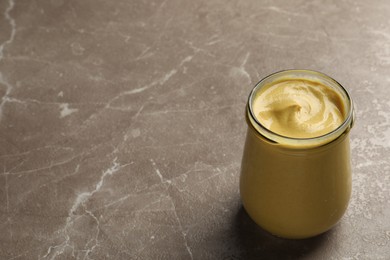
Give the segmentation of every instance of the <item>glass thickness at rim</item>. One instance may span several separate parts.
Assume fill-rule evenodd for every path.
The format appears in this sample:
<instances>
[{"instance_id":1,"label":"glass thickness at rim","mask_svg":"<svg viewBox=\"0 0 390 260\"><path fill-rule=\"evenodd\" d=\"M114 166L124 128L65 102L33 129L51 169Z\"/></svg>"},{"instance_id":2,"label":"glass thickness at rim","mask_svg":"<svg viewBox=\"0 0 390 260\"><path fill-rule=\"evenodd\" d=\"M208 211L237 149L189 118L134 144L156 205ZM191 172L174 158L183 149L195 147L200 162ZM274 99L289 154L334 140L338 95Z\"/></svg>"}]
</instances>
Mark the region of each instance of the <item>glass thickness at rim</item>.
<instances>
[{"instance_id":1,"label":"glass thickness at rim","mask_svg":"<svg viewBox=\"0 0 390 260\"><path fill-rule=\"evenodd\" d=\"M258 82L252 90L248 98L248 113L251 123L256 130L259 134L264 135L260 130L264 131L267 135L265 137L275 142L280 143L276 140L283 140L291 144L301 144L305 143L309 144L315 141L322 140L326 140L330 138L329 142L336 138L349 128L351 128L353 119L353 103L351 98L347 90L338 82L329 76L323 73L317 71L300 69L292 69L290 70L284 70L273 73L265 77ZM346 117L342 124L338 127L332 131L323 135L315 137L305 138L297 138L285 136L276 133L270 130L261 124L257 119L254 114L252 106L256 93L263 87L267 84L267 81L273 78L276 80L281 79L285 76L287 80L289 74L293 80L293 75L301 75L303 79L305 75L306 76L311 76L318 80L322 80L329 81L338 87L340 92L344 92L339 94L344 94L347 100L348 112ZM272 81L268 82L272 84ZM253 125L254 123L257 125Z\"/></svg>"}]
</instances>

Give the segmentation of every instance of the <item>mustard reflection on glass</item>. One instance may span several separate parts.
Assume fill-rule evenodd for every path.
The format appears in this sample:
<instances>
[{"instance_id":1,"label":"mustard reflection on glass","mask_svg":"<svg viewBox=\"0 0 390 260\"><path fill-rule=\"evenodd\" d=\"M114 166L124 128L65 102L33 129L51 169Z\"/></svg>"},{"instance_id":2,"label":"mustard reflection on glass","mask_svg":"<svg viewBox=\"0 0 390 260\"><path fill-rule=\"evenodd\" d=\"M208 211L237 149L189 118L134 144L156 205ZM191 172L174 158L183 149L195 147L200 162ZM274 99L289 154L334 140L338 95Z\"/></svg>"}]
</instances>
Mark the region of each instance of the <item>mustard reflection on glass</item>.
<instances>
[{"instance_id":1,"label":"mustard reflection on glass","mask_svg":"<svg viewBox=\"0 0 390 260\"><path fill-rule=\"evenodd\" d=\"M328 230L338 222L347 208L351 192L351 178L349 132L353 123L353 105L348 93L341 85L326 75L317 72L304 70L291 70L272 74L258 83L253 90L248 100L247 115L248 128L241 169L240 184L240 192L243 205L251 218L260 226L272 234L287 238L306 238L320 234Z\"/></svg>"}]
</instances>

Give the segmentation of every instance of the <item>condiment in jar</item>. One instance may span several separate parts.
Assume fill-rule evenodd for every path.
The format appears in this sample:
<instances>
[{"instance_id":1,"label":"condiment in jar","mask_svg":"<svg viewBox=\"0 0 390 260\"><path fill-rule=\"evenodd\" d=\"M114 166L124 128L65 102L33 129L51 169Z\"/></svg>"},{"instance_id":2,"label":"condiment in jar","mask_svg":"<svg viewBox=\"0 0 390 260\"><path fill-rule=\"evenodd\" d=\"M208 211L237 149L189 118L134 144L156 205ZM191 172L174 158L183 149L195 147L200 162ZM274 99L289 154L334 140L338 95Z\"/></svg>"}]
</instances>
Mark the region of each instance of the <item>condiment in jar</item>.
<instances>
[{"instance_id":1,"label":"condiment in jar","mask_svg":"<svg viewBox=\"0 0 390 260\"><path fill-rule=\"evenodd\" d=\"M317 235L329 229L338 222L346 210L351 192L351 181L349 133L353 123L353 107L351 98L345 89L333 79L321 73L305 70L289 70L272 74L258 83L249 96L247 112L248 129L243 158L240 181L240 192L244 207L253 220L264 229L275 235L288 238L304 238Z\"/></svg>"}]
</instances>

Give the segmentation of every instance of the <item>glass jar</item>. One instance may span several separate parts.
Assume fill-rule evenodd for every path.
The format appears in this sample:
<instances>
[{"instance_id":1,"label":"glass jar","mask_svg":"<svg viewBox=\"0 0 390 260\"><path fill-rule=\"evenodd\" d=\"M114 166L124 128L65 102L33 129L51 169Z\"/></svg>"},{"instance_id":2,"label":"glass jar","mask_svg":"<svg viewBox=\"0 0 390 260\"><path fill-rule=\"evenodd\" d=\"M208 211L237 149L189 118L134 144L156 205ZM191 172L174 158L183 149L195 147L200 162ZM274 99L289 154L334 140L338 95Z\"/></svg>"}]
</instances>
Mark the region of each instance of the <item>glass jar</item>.
<instances>
[{"instance_id":1,"label":"glass jar","mask_svg":"<svg viewBox=\"0 0 390 260\"><path fill-rule=\"evenodd\" d=\"M246 112L248 127L242 163L240 181L240 193L243 205L249 215L257 224L270 233L281 237L298 239L314 236L326 231L336 224L344 214L349 202L351 191L351 176L350 155L349 132L353 125L354 117L352 100L346 90L335 80L321 73L307 70L286 70L271 75L263 79L254 87L249 97ZM283 78L288 79L306 79L319 82L337 91L342 98L345 108L345 120L338 128L322 136L311 138L292 138L279 135L269 130L258 121L253 112L253 103L259 90L263 87Z\"/></svg>"}]
</instances>

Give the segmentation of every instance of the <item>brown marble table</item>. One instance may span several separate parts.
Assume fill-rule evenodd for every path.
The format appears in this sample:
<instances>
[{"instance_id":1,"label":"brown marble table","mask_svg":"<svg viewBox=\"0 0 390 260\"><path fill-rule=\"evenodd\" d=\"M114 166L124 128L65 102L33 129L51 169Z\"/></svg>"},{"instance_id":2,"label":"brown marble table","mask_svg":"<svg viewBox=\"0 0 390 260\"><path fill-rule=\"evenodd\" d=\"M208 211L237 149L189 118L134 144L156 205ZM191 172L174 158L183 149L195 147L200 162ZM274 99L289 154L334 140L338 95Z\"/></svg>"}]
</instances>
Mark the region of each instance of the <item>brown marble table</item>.
<instances>
[{"instance_id":1,"label":"brown marble table","mask_svg":"<svg viewBox=\"0 0 390 260\"><path fill-rule=\"evenodd\" d=\"M390 1L286 1L178 1L33 0L2 0L0 7L0 259L336 259L390 259L390 160ZM238 180L246 127L244 113L247 96L256 82L270 73L286 68L303 68L321 71L332 76L349 89L355 101L357 121L351 136L353 173L353 195L348 210L339 224L329 232L308 240L286 240L273 237L255 226L243 209L239 197Z\"/></svg>"}]
</instances>

